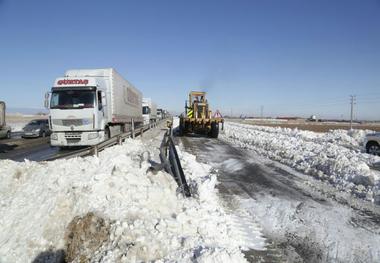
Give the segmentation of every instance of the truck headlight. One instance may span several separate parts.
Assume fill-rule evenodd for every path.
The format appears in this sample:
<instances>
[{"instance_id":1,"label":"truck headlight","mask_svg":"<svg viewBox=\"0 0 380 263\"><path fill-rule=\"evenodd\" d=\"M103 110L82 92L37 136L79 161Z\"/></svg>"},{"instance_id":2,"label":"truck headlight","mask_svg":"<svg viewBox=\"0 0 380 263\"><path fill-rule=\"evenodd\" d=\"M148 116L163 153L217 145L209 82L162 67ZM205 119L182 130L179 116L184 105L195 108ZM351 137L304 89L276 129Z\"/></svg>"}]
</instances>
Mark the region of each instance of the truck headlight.
<instances>
[{"instance_id":1,"label":"truck headlight","mask_svg":"<svg viewBox=\"0 0 380 263\"><path fill-rule=\"evenodd\" d=\"M99 137L99 135L96 131L96 133L92 133L88 134L88 140L90 140L95 139Z\"/></svg>"},{"instance_id":2,"label":"truck headlight","mask_svg":"<svg viewBox=\"0 0 380 263\"><path fill-rule=\"evenodd\" d=\"M56 133L52 133L50 137L52 141L53 140L58 140L58 134Z\"/></svg>"}]
</instances>

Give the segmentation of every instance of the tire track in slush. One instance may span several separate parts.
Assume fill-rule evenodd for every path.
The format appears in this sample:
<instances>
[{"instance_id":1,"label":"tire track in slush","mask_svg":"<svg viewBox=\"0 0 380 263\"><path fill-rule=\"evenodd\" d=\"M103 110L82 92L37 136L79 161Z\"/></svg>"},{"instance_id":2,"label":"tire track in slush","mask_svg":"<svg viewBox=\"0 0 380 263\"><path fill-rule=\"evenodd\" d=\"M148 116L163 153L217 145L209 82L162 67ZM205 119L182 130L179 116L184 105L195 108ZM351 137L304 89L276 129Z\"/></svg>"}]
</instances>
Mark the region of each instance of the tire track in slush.
<instances>
[{"instance_id":1,"label":"tire track in slush","mask_svg":"<svg viewBox=\"0 0 380 263\"><path fill-rule=\"evenodd\" d=\"M244 188L232 180L231 181L219 180L221 183L217 185L219 192L220 201L225 210L225 212L231 216L233 223L232 235L240 237L245 247L242 247L242 251L249 262L271 262L276 263L285 261L282 253L270 239L263 234L262 228L253 214L248 210L243 207L239 198L243 198L251 202L255 202L255 201ZM197 156L197 158L207 157L207 153L199 151L187 138L181 138L184 147ZM230 169L239 169L241 168L238 163L230 162L228 164Z\"/></svg>"}]
</instances>

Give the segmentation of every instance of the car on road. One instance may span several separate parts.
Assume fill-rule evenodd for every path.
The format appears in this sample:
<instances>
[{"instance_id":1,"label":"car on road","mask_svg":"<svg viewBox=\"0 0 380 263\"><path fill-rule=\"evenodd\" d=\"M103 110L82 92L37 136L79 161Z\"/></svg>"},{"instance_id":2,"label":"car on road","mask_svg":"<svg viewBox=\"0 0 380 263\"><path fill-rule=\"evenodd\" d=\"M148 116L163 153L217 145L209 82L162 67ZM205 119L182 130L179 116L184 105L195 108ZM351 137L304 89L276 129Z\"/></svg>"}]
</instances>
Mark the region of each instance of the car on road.
<instances>
[{"instance_id":1,"label":"car on road","mask_svg":"<svg viewBox=\"0 0 380 263\"><path fill-rule=\"evenodd\" d=\"M36 119L38 120L33 120L28 123L23 129L23 132L22 137L25 138L30 137L28 138L34 137L32 138L41 137L45 137L50 135L51 133L49 126L48 120L46 119Z\"/></svg>"},{"instance_id":2,"label":"car on road","mask_svg":"<svg viewBox=\"0 0 380 263\"><path fill-rule=\"evenodd\" d=\"M0 127L0 139L7 138L5 139L10 139L11 137L11 127L9 126L2 126L4 127Z\"/></svg>"},{"instance_id":3,"label":"car on road","mask_svg":"<svg viewBox=\"0 0 380 263\"><path fill-rule=\"evenodd\" d=\"M364 144L366 149L366 152L370 154L376 155L380 155L380 132L376 132L378 133L367 134L365 140Z\"/></svg>"}]
</instances>

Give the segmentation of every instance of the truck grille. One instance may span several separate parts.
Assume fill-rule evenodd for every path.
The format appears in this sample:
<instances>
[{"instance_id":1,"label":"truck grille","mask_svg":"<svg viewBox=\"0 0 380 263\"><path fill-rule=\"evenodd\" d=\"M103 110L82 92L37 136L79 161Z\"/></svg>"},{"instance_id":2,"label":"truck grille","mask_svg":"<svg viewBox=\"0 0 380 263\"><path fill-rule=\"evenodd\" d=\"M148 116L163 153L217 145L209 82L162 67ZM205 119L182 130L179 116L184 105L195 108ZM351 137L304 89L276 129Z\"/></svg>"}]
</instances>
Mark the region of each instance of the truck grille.
<instances>
[{"instance_id":1,"label":"truck grille","mask_svg":"<svg viewBox=\"0 0 380 263\"><path fill-rule=\"evenodd\" d=\"M82 119L63 119L62 122L63 126L79 126L83 124L83 123Z\"/></svg>"},{"instance_id":2,"label":"truck grille","mask_svg":"<svg viewBox=\"0 0 380 263\"><path fill-rule=\"evenodd\" d=\"M54 125L65 126L79 126L83 125L83 119L53 119L52 121Z\"/></svg>"},{"instance_id":3,"label":"truck grille","mask_svg":"<svg viewBox=\"0 0 380 263\"><path fill-rule=\"evenodd\" d=\"M79 132L74 132L70 133L65 133L65 139L66 139L68 143L76 143L80 141L81 141L81 133Z\"/></svg>"}]
</instances>

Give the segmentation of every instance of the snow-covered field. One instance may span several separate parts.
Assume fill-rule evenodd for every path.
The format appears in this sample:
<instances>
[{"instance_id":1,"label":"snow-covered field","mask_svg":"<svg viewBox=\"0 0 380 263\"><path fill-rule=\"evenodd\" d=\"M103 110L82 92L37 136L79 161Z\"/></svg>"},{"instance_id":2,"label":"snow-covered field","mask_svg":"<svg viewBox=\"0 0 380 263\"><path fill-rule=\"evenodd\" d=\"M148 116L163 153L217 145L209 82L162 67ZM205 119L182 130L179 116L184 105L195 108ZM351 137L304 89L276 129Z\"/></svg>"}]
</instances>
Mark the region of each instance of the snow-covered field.
<instances>
[{"instance_id":1,"label":"snow-covered field","mask_svg":"<svg viewBox=\"0 0 380 263\"><path fill-rule=\"evenodd\" d=\"M6 117L6 123L11 127L11 131L14 132L21 132L23 128L27 124L32 120L37 119L44 119L48 118L45 116L37 115L33 115L21 114L18 113L14 114L7 114Z\"/></svg>"},{"instance_id":2,"label":"snow-covered field","mask_svg":"<svg viewBox=\"0 0 380 263\"><path fill-rule=\"evenodd\" d=\"M30 120L30 118L21 116L17 116L17 118L11 118L7 116L7 126L8 124L11 128L11 131L14 132L22 132L25 125L27 125Z\"/></svg>"},{"instance_id":3,"label":"snow-covered field","mask_svg":"<svg viewBox=\"0 0 380 263\"><path fill-rule=\"evenodd\" d=\"M6 123L11 127L11 131L14 132L22 132L23 130L23 129L28 122L13 122L11 123Z\"/></svg>"},{"instance_id":4,"label":"snow-covered field","mask_svg":"<svg viewBox=\"0 0 380 263\"><path fill-rule=\"evenodd\" d=\"M226 140L236 145L253 150L259 154L287 165L297 170L323 180L326 180L335 185L342 190L351 192L372 201L380 196L380 172L369 168L380 161L380 157L369 155L363 152L363 143L365 134L370 131L355 130L351 132L343 130L335 130L325 133L317 133L309 131L304 131L296 129L267 127L227 122L225 125L225 131L221 137Z\"/></svg>"},{"instance_id":5,"label":"snow-covered field","mask_svg":"<svg viewBox=\"0 0 380 263\"><path fill-rule=\"evenodd\" d=\"M91 244L93 249L88 248L73 261L79 262L87 258L94 262L128 262L157 260L161 262L245 262L241 249L247 245L243 235L240 235L233 217L224 211L218 202L215 187L217 182L216 175L210 173L210 167L196 162L194 156L187 153L181 153L182 164L194 196L190 198L185 198L177 192L177 185L168 173L162 171L154 172L149 170L150 164L148 156L157 156L157 145L150 145L140 140L128 139L123 145L110 148L100 153L99 157L90 157L39 163L27 161L20 163L7 160L0 162L0 262L32 262L37 256L39 260L54 259L54 251L64 250L67 246L67 237L75 239L67 228L75 216L82 217L91 212L104 220L103 226L106 230L104 239L98 246L92 241L84 240L82 245ZM88 231L99 232L93 224ZM263 244L257 243L255 248L260 249ZM86 238L84 234L79 239ZM57 253L58 257L63 254Z\"/></svg>"}]
</instances>

